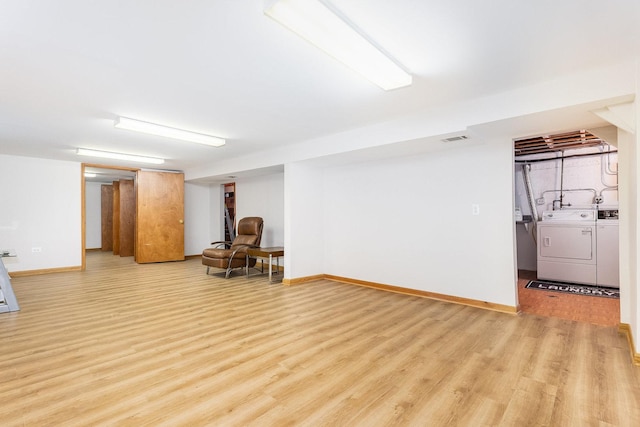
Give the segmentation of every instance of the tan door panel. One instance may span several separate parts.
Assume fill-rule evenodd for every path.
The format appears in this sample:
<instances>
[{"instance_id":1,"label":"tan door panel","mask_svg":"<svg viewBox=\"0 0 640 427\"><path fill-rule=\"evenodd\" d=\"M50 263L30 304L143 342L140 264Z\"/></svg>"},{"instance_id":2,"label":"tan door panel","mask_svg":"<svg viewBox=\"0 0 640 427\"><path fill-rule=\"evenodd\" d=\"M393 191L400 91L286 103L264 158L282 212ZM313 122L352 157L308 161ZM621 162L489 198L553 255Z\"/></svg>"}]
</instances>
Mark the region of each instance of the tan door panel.
<instances>
[{"instance_id":1,"label":"tan door panel","mask_svg":"<svg viewBox=\"0 0 640 427\"><path fill-rule=\"evenodd\" d=\"M133 180L127 180L121 179L119 187L120 201L120 219L119 234L120 256L126 257L134 255L134 243L136 207L135 199L136 199Z\"/></svg>"},{"instance_id":2,"label":"tan door panel","mask_svg":"<svg viewBox=\"0 0 640 427\"><path fill-rule=\"evenodd\" d=\"M137 211L136 234L136 262L145 263L184 260L184 173L138 171L136 181L137 191Z\"/></svg>"},{"instance_id":3,"label":"tan door panel","mask_svg":"<svg viewBox=\"0 0 640 427\"><path fill-rule=\"evenodd\" d=\"M101 251L113 251L113 185L102 185L101 188Z\"/></svg>"}]
</instances>

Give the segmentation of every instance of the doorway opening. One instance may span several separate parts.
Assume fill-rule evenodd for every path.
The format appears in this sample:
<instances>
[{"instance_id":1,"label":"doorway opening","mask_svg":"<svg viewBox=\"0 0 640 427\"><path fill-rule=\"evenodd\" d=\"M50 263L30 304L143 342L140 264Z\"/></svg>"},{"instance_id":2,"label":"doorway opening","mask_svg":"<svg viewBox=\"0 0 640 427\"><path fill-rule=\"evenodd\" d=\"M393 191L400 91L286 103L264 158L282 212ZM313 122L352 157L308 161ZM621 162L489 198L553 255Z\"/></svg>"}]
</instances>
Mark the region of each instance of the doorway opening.
<instances>
[{"instance_id":1,"label":"doorway opening","mask_svg":"<svg viewBox=\"0 0 640 427\"><path fill-rule=\"evenodd\" d=\"M530 280L541 280L619 288L619 271L617 221L618 201L617 148L598 136L598 129L582 130L531 137L514 141L514 175L517 261L518 277L518 299L520 308L523 312L605 325L618 325L620 317L620 302L616 299L562 294L524 288ZM557 239L558 235L575 236L575 240ZM616 230L614 242L609 241L612 229ZM605 241L605 230L607 235L607 248L601 247ZM615 212L615 220L605 213Z\"/></svg>"},{"instance_id":2,"label":"doorway opening","mask_svg":"<svg viewBox=\"0 0 640 427\"><path fill-rule=\"evenodd\" d=\"M113 251L114 255L129 256L134 256L135 202L135 179L138 168L132 168L82 163L81 168L82 231L82 271L86 270L86 254L87 250ZM87 207L87 198L92 203ZM112 203L105 202L110 198Z\"/></svg>"},{"instance_id":3,"label":"doorway opening","mask_svg":"<svg viewBox=\"0 0 640 427\"><path fill-rule=\"evenodd\" d=\"M235 182L222 184L223 194L224 199L222 205L222 213L223 223L222 225L223 229L224 241L230 242L235 239L236 231L236 190Z\"/></svg>"},{"instance_id":4,"label":"doorway opening","mask_svg":"<svg viewBox=\"0 0 640 427\"><path fill-rule=\"evenodd\" d=\"M130 240L128 250L133 256L136 263L144 263L174 261L184 260L184 176L183 172L140 169L82 164L82 175L81 179L82 187L82 270L86 269L87 206L86 187L88 177L84 176L88 168L93 168L110 171L115 170L119 173L124 172L135 175L129 179L122 179L118 182L120 188L125 183L131 196L127 203L132 214L129 219ZM124 226L122 216L120 214L120 237ZM123 248L123 242L119 241L118 247L122 254ZM118 210L122 214L122 205Z\"/></svg>"}]
</instances>

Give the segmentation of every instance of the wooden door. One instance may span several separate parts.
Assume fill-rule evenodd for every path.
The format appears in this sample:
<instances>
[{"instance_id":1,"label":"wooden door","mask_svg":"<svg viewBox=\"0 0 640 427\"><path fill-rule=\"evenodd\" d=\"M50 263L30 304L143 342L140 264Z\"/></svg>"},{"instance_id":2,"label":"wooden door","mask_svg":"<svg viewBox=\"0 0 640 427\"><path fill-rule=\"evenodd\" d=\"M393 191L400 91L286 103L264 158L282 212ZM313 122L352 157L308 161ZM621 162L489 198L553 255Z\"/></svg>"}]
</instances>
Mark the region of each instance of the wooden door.
<instances>
[{"instance_id":1,"label":"wooden door","mask_svg":"<svg viewBox=\"0 0 640 427\"><path fill-rule=\"evenodd\" d=\"M120 251L120 200L119 181L114 181L112 185L113 187L113 222L112 220L113 228L112 227L113 236L112 240L113 242L113 255L119 255Z\"/></svg>"},{"instance_id":2,"label":"wooden door","mask_svg":"<svg viewBox=\"0 0 640 427\"><path fill-rule=\"evenodd\" d=\"M136 181L137 209L135 258L138 263L158 262L184 260L184 173L138 171Z\"/></svg>"},{"instance_id":3,"label":"wooden door","mask_svg":"<svg viewBox=\"0 0 640 427\"><path fill-rule=\"evenodd\" d=\"M119 184L120 203L119 206L120 212L119 235L119 254L121 257L134 256L134 246L135 240L134 236L135 232L136 200L133 180L120 179Z\"/></svg>"},{"instance_id":4,"label":"wooden door","mask_svg":"<svg viewBox=\"0 0 640 427\"><path fill-rule=\"evenodd\" d=\"M101 251L113 251L113 185L101 185Z\"/></svg>"}]
</instances>

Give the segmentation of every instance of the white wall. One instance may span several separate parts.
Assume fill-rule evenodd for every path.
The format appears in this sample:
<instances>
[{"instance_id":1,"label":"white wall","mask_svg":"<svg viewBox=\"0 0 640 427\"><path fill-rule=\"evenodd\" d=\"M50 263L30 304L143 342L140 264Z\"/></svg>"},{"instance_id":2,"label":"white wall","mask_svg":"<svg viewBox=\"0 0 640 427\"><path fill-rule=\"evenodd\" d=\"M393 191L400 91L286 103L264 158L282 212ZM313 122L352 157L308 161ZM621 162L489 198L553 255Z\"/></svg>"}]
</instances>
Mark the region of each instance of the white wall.
<instances>
[{"instance_id":1,"label":"white wall","mask_svg":"<svg viewBox=\"0 0 640 427\"><path fill-rule=\"evenodd\" d=\"M620 158L620 211L624 214L620 216L619 226L620 244L620 254L629 254L620 258L620 290L621 294L620 305L621 322L633 325L637 324L633 299L633 295L637 294L636 283L638 272L637 264L638 260L638 232L640 228L638 222L638 175L637 171L639 151L635 139L635 135L619 130L618 135L618 143ZM634 337L638 336L634 330Z\"/></svg>"},{"instance_id":2,"label":"white wall","mask_svg":"<svg viewBox=\"0 0 640 427\"><path fill-rule=\"evenodd\" d=\"M101 191L102 183L86 182L85 185L85 218L86 222L85 229L85 248L90 249L101 248L102 227L101 222Z\"/></svg>"},{"instance_id":3,"label":"white wall","mask_svg":"<svg viewBox=\"0 0 640 427\"><path fill-rule=\"evenodd\" d=\"M0 246L17 250L18 257L4 260L8 271L22 271L70 267L80 267L82 262L81 253L81 163L49 160L14 156L0 155L0 181L5 183L0 194ZM32 252L32 248L41 248L41 252Z\"/></svg>"},{"instance_id":4,"label":"white wall","mask_svg":"<svg viewBox=\"0 0 640 427\"><path fill-rule=\"evenodd\" d=\"M212 242L224 240L224 234L222 226L223 217L222 212L224 192L220 184L211 184L209 187L209 239L208 246Z\"/></svg>"},{"instance_id":5,"label":"white wall","mask_svg":"<svg viewBox=\"0 0 640 427\"><path fill-rule=\"evenodd\" d=\"M627 113L617 117L625 126L635 129L635 133L618 128L618 142L620 162L620 255L620 306L621 322L630 325L636 353L640 353L640 288L640 269L638 265L640 261L640 191L638 169L640 165L640 112L637 98L633 107ZM637 83L640 88L640 62L637 71Z\"/></svg>"},{"instance_id":6,"label":"white wall","mask_svg":"<svg viewBox=\"0 0 640 427\"><path fill-rule=\"evenodd\" d=\"M532 163L530 173L534 199L543 198L544 204L536 206L536 215L540 218L542 212L553 209L553 200L559 198L559 192L543 194L551 190L560 190L561 182L564 192L563 204L571 203L572 207L591 207L594 203L594 193L603 196L603 205L618 205L618 195L617 190L606 190L603 181L608 185L613 186L617 185L617 176L602 173L603 166L606 168L608 162L607 157L612 168L617 171L618 156L615 152L608 155L568 158L564 160L564 173L561 174L562 166L560 160ZM516 165L515 183L516 187L516 205L521 207L523 214L531 214L526 194L521 165ZM589 189L594 191L571 191L577 189Z\"/></svg>"},{"instance_id":7,"label":"white wall","mask_svg":"<svg viewBox=\"0 0 640 427\"><path fill-rule=\"evenodd\" d=\"M639 234L640 224L640 219L639 215L640 209L640 187L638 184L638 168L640 165L640 135L640 104L637 93L634 105L634 116L630 121L633 125L635 132L632 139L634 147L635 157L633 161L634 169L633 173L634 181L632 188L635 205L633 211L629 215L630 220L635 222L633 227L635 236L634 238L635 246L631 256L634 257L630 261L633 265L633 269L634 279L627 288L627 292L629 296L628 308L629 312L629 323L632 329L632 337L635 337L635 350L637 354L640 353L640 281L638 264L640 260L639 254L640 250ZM640 91L640 59L636 65L636 88Z\"/></svg>"},{"instance_id":8,"label":"white wall","mask_svg":"<svg viewBox=\"0 0 640 427\"><path fill-rule=\"evenodd\" d=\"M323 182L323 171L318 167L304 162L285 164L284 181L284 226L285 266L284 277L288 279L312 276L327 273L323 263L324 259L324 244L325 238L324 229L325 221L324 217Z\"/></svg>"},{"instance_id":9,"label":"white wall","mask_svg":"<svg viewBox=\"0 0 640 427\"><path fill-rule=\"evenodd\" d=\"M263 217L264 225L261 247L284 246L284 173L279 173L267 175L240 179L236 180L236 186L235 190L237 221L243 217L254 216Z\"/></svg>"},{"instance_id":10,"label":"white wall","mask_svg":"<svg viewBox=\"0 0 640 427\"><path fill-rule=\"evenodd\" d=\"M210 246L211 240L212 227L210 207L210 202L211 192L208 185L197 184L186 182L184 187L185 197L184 216L185 256L201 254L204 249Z\"/></svg>"},{"instance_id":11,"label":"white wall","mask_svg":"<svg viewBox=\"0 0 640 427\"><path fill-rule=\"evenodd\" d=\"M512 141L501 141L480 143L476 141L457 148L408 157L330 168L324 172L324 272L333 275L513 306L517 305L513 247L514 237L512 202L513 170L511 164ZM480 215L472 215L472 204L479 204Z\"/></svg>"}]
</instances>

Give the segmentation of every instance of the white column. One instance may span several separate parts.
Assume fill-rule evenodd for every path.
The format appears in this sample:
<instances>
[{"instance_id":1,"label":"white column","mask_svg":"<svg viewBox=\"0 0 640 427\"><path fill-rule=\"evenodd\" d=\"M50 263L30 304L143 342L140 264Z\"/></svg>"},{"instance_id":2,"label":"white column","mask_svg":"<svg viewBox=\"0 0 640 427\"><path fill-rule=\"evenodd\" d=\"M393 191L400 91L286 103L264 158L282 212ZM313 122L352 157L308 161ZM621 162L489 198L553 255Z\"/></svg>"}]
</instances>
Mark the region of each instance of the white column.
<instances>
[{"instance_id":1,"label":"white column","mask_svg":"<svg viewBox=\"0 0 640 427\"><path fill-rule=\"evenodd\" d=\"M322 169L304 162L285 164L284 193L284 243L285 250L284 279L293 279L323 274L324 226L324 214Z\"/></svg>"}]
</instances>

